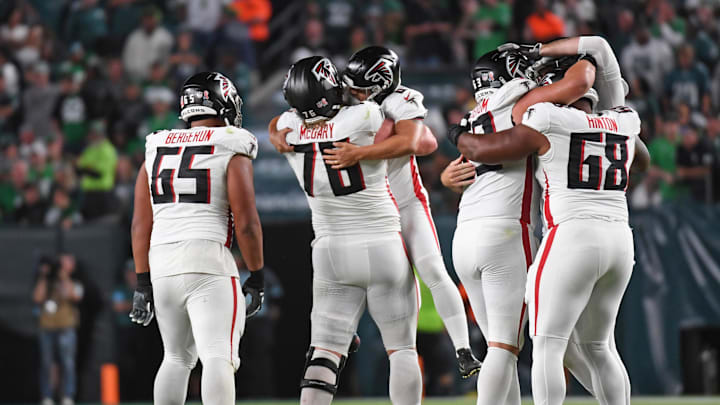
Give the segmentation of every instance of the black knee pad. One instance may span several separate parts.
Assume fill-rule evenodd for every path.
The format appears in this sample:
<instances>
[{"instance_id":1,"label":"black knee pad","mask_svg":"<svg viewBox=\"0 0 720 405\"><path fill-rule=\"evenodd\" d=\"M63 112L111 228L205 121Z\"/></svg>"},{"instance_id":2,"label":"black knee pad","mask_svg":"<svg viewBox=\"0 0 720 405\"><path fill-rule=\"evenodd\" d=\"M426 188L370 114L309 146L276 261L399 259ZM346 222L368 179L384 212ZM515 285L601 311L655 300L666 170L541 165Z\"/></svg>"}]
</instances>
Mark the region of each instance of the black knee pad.
<instances>
[{"instance_id":1,"label":"black knee pad","mask_svg":"<svg viewBox=\"0 0 720 405\"><path fill-rule=\"evenodd\" d=\"M306 354L305 370L300 383L300 389L307 388L313 388L322 390L328 392L333 395L335 395L337 391L340 373L344 367L346 362L346 356L341 356L339 364L337 367L331 360L324 358L318 358L314 359L312 358L315 348L311 346ZM310 366L321 366L330 369L335 375L336 384L332 384L325 381L314 379L308 379L304 378L305 373Z\"/></svg>"}]
</instances>

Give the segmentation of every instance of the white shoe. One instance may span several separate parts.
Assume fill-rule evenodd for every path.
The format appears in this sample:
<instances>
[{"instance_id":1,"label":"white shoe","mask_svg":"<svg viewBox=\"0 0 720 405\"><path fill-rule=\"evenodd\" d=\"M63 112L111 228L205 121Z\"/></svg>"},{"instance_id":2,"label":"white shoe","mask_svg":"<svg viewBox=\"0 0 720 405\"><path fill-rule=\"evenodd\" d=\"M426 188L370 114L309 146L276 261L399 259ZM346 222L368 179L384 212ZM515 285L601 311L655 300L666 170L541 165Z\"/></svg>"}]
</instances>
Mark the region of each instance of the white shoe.
<instances>
[{"instance_id":1,"label":"white shoe","mask_svg":"<svg viewBox=\"0 0 720 405\"><path fill-rule=\"evenodd\" d=\"M54 405L54 402L52 398L43 398L40 404L43 405Z\"/></svg>"},{"instance_id":2,"label":"white shoe","mask_svg":"<svg viewBox=\"0 0 720 405\"><path fill-rule=\"evenodd\" d=\"M61 405L73 405L75 404L73 399L68 397L64 397L61 402Z\"/></svg>"}]
</instances>

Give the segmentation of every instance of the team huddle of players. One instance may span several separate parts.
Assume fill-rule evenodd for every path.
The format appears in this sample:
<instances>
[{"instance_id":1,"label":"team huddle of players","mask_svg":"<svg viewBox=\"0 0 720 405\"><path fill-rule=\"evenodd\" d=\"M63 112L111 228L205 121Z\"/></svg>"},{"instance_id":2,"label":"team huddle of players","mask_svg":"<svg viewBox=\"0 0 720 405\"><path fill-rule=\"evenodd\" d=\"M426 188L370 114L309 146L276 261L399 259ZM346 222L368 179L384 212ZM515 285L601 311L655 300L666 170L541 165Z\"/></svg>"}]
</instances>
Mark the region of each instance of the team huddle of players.
<instances>
[{"instance_id":1,"label":"team huddle of players","mask_svg":"<svg viewBox=\"0 0 720 405\"><path fill-rule=\"evenodd\" d=\"M318 55L297 61L289 70L282 91L291 109L269 122L270 141L286 157L308 199L312 214L313 306L311 316L311 341L301 385L301 404L331 404L347 356L357 348L356 326L366 307L379 329L390 361L389 395L393 405L421 404L422 380L415 344L419 301L415 272L427 284L454 345L462 377L478 373L478 404L521 404L516 361L528 319L533 343L532 387L535 404L561 404L565 396L565 366L601 404L630 404L630 380L615 347L613 332L618 309L632 271L634 255L625 194L630 170L645 170L649 157L639 137L640 121L636 112L623 105L627 89L612 50L602 37L577 37L531 46L506 44L478 59L471 74L477 106L449 130L448 137L462 154L443 171L442 184L462 195L453 243L453 262L489 348L482 364L470 350L466 317L460 294L444 265L426 191L414 156L430 155L437 147L436 138L424 123L423 94L401 85L399 59L392 50L374 45L354 53L341 75L329 59ZM205 404L234 404L233 372L239 365L237 349L247 315L230 252L234 225L238 245L251 273L241 290L252 298L247 318L259 311L263 301L262 236L255 206L251 161L258 151L255 137L242 128L241 101L231 81L217 72L202 72L188 79L181 93L181 116L191 128L156 132L147 137L146 160L137 180L132 238L139 284L130 318L146 326L156 313L166 353L155 381L155 404L183 404L189 375L198 358L203 362L202 397ZM534 234L543 229L539 248Z\"/></svg>"}]
</instances>

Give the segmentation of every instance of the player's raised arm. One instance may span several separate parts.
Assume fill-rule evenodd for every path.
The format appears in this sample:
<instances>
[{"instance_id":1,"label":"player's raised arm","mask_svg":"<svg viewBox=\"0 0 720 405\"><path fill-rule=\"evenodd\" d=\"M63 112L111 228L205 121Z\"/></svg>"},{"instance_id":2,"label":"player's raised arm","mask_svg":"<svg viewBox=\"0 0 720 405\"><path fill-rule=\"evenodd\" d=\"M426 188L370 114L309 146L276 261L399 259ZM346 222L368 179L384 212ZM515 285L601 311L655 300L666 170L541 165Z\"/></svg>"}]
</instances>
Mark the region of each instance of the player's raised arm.
<instances>
[{"instance_id":1,"label":"player's raised arm","mask_svg":"<svg viewBox=\"0 0 720 405\"><path fill-rule=\"evenodd\" d=\"M582 97L593 85L595 78L595 74L596 68L590 60L586 59L581 59L569 68L562 79L547 85L538 87L530 91L517 102L513 108L512 115L514 123L518 123L522 121L522 116L529 107L540 102L551 102L565 105L570 104Z\"/></svg>"},{"instance_id":2,"label":"player's raised arm","mask_svg":"<svg viewBox=\"0 0 720 405\"><path fill-rule=\"evenodd\" d=\"M148 253L150 248L150 241L153 224L153 216L147 171L146 172L144 161L139 170L135 187L133 217L131 227L131 236L132 250L138 284L133 297L133 307L130 317L134 322L146 326L150 323L154 315L152 288L150 280L150 273Z\"/></svg>"},{"instance_id":3,"label":"player's raised arm","mask_svg":"<svg viewBox=\"0 0 720 405\"><path fill-rule=\"evenodd\" d=\"M600 101L597 109L601 110L625 104L627 84L621 77L620 67L616 56L607 40L599 36L581 36L561 39L545 44L538 43L531 47L520 46L519 50L530 57L557 57L575 55L589 55L596 61L597 77L594 86L598 92ZM505 44L501 46L511 47L516 44Z\"/></svg>"}]
</instances>

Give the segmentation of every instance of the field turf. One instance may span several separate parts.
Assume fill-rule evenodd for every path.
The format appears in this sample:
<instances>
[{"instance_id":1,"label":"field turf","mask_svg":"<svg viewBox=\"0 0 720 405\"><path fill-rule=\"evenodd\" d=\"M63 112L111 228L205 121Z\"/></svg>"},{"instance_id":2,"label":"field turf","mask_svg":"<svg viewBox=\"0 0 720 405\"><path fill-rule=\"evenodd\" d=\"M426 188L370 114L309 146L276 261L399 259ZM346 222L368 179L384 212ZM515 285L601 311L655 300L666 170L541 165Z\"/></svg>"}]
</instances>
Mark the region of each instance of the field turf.
<instances>
[{"instance_id":1,"label":"field turf","mask_svg":"<svg viewBox=\"0 0 720 405\"><path fill-rule=\"evenodd\" d=\"M720 397L633 397L632 402L633 405L689 405L709 404L720 405ZM475 405L475 397L469 396L467 397L439 399L427 399L423 400L423 404L428 405ZM389 400L377 399L366 399L364 400L338 400L333 402L334 405L391 405ZM239 401L237 405L283 405L298 404L297 400L293 401ZM598 404L595 400L583 397L584 398L569 398L565 401L564 405L587 405ZM528 398L523 401L523 405L532 405L532 401ZM144 405L146 404L136 403L133 405ZM187 403L194 405L199 405L199 403Z\"/></svg>"}]
</instances>

